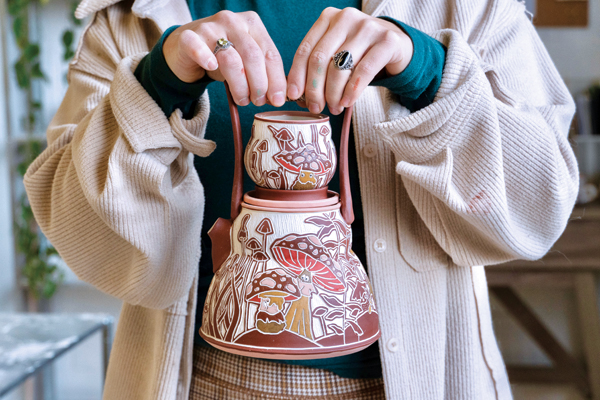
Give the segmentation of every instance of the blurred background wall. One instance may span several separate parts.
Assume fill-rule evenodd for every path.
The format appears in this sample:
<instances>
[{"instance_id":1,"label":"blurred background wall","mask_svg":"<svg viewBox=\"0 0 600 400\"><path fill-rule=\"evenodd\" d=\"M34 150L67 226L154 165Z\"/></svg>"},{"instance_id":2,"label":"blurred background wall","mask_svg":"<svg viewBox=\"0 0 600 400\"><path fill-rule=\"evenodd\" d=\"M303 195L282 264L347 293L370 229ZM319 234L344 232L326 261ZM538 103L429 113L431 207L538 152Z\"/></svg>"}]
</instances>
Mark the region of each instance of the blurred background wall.
<instances>
[{"instance_id":1,"label":"blurred background wall","mask_svg":"<svg viewBox=\"0 0 600 400\"><path fill-rule=\"evenodd\" d=\"M0 104L0 311L22 311L26 308L22 291L17 281L12 225L11 202L11 177L9 173L12 155L18 142L23 139L22 116L24 100L16 84L12 65L17 56L7 14L6 0L0 0L1 47ZM577 94L596 81L600 80L600 0L589 0L589 25L584 28L539 28L538 31L557 67L573 94ZM56 111L66 89L65 75L67 66L62 59L61 34L69 24L68 15L72 6L70 0L50 0L34 17L41 46L41 58L47 81L35 88L43 103L40 126L46 126ZM101 396L101 347L99 337L85 343L59 360L54 367L54 391L58 400L98 400ZM576 354L581 354L581 345L574 334L576 314L573 310L574 301L573 294L566 290L529 289L518 293L539 312L541 318L564 344ZM118 318L121 303L79 280L65 268L65 280L47 306L53 312L106 312ZM540 364L549 363L545 356L514 323L492 298L492 306L496 333L507 362ZM538 400L581 400L575 390L561 386L519 386L514 387L515 399ZM21 394L18 390L6 399L21 400ZM534 0L527 2L528 9L535 10ZM44 136L42 130L35 133Z\"/></svg>"}]
</instances>

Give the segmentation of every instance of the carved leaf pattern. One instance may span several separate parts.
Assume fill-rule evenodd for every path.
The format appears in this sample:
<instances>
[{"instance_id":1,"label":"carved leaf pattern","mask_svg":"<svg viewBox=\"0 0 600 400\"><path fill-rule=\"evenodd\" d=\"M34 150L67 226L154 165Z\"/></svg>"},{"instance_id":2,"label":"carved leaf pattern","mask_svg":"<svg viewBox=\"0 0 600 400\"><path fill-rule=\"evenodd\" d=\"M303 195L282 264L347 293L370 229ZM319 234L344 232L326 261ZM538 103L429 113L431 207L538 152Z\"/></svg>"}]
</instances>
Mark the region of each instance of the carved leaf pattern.
<instances>
[{"instance_id":1,"label":"carved leaf pattern","mask_svg":"<svg viewBox=\"0 0 600 400\"><path fill-rule=\"evenodd\" d=\"M339 335L343 334L342 328L339 325L335 324L329 324L328 327L332 329L335 333Z\"/></svg>"},{"instance_id":2,"label":"carved leaf pattern","mask_svg":"<svg viewBox=\"0 0 600 400\"><path fill-rule=\"evenodd\" d=\"M328 313L325 318L326 320L330 321L334 319L343 317L344 313L340 310L337 310L337 309Z\"/></svg>"},{"instance_id":3,"label":"carved leaf pattern","mask_svg":"<svg viewBox=\"0 0 600 400\"><path fill-rule=\"evenodd\" d=\"M357 316L360 312L362 308L360 305L352 304L347 304L347 309L349 312L350 317L354 318L358 317Z\"/></svg>"},{"instance_id":4,"label":"carved leaf pattern","mask_svg":"<svg viewBox=\"0 0 600 400\"><path fill-rule=\"evenodd\" d=\"M320 295L322 296L321 297L325 303L331 307L342 307L343 305L336 297L328 295L324 293Z\"/></svg>"},{"instance_id":5,"label":"carved leaf pattern","mask_svg":"<svg viewBox=\"0 0 600 400\"><path fill-rule=\"evenodd\" d=\"M312 313L314 317L319 317L319 318L325 314L328 310L326 307L322 307L322 306L314 309Z\"/></svg>"},{"instance_id":6,"label":"carved leaf pattern","mask_svg":"<svg viewBox=\"0 0 600 400\"><path fill-rule=\"evenodd\" d=\"M364 333L360 326L355 322L350 320L346 321L346 326L350 326L355 333L360 336L361 335L365 334Z\"/></svg>"}]
</instances>

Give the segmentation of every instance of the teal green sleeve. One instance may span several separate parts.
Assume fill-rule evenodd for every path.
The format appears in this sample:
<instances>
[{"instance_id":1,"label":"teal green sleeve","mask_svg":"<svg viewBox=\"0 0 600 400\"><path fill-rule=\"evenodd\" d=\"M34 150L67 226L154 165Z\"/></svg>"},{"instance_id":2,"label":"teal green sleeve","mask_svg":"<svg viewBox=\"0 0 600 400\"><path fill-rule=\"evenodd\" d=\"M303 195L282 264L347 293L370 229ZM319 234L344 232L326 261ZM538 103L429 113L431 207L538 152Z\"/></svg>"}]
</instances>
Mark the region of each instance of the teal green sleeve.
<instances>
[{"instance_id":1,"label":"teal green sleeve","mask_svg":"<svg viewBox=\"0 0 600 400\"><path fill-rule=\"evenodd\" d=\"M198 99L203 93L209 83L213 81L207 75L198 81L193 83L187 83L180 80L171 70L167 64L162 50L164 39L179 26L173 26L165 31L158 42L151 51L141 60L134 73L137 79L150 95L162 109L168 118L175 109L179 109L182 111L184 118L189 119L193 114L195 105Z\"/></svg>"},{"instance_id":2,"label":"teal green sleeve","mask_svg":"<svg viewBox=\"0 0 600 400\"><path fill-rule=\"evenodd\" d=\"M379 17L398 25L412 40L414 49L411 61L404 71L397 75L373 81L371 85L385 87L398 96L399 102L413 112L432 104L440 85L446 56L446 47L438 41L426 34L401 22L389 17Z\"/></svg>"},{"instance_id":3,"label":"teal green sleeve","mask_svg":"<svg viewBox=\"0 0 600 400\"><path fill-rule=\"evenodd\" d=\"M422 32L403 23L388 17L380 17L396 24L405 31L412 41L414 50L411 61L405 70L398 75L373 81L371 85L385 87L397 95L400 102L412 112L416 111L431 104L440 86L446 53L446 48L438 41ZM135 76L168 117L176 109L182 110L184 117L189 118L193 112L195 103L212 80L206 76L197 82L191 83L184 82L175 76L166 63L162 50L164 39L179 26L174 26L165 31L161 38L148 55L144 57L136 69Z\"/></svg>"}]
</instances>

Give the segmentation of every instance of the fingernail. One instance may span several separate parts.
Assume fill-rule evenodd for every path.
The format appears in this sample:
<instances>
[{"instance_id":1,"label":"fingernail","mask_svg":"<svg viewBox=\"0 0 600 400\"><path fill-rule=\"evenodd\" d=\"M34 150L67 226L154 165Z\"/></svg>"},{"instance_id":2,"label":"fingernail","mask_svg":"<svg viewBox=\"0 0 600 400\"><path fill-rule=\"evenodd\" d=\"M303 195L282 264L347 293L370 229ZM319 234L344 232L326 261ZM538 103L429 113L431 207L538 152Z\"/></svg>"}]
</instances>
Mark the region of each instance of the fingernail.
<instances>
[{"instance_id":1,"label":"fingernail","mask_svg":"<svg viewBox=\"0 0 600 400\"><path fill-rule=\"evenodd\" d=\"M342 98L341 102L340 100L340 106L344 108L347 108L349 105L349 99L345 98Z\"/></svg>"},{"instance_id":2,"label":"fingernail","mask_svg":"<svg viewBox=\"0 0 600 400\"><path fill-rule=\"evenodd\" d=\"M341 110L337 108L331 107L329 107L329 110L331 114L335 115L339 115L341 112Z\"/></svg>"},{"instance_id":3,"label":"fingernail","mask_svg":"<svg viewBox=\"0 0 600 400\"><path fill-rule=\"evenodd\" d=\"M261 106L265 104L266 102L266 97L267 96L263 95L259 97L253 103L257 106Z\"/></svg>"},{"instance_id":4,"label":"fingernail","mask_svg":"<svg viewBox=\"0 0 600 400\"><path fill-rule=\"evenodd\" d=\"M211 71L216 69L217 67L217 61L214 59L210 59L207 65L208 70L210 70Z\"/></svg>"},{"instance_id":5,"label":"fingernail","mask_svg":"<svg viewBox=\"0 0 600 400\"><path fill-rule=\"evenodd\" d=\"M283 105L285 102L285 96L283 92L278 92L273 95L273 105L278 107Z\"/></svg>"},{"instance_id":6,"label":"fingernail","mask_svg":"<svg viewBox=\"0 0 600 400\"><path fill-rule=\"evenodd\" d=\"M250 101L247 96L246 98L241 99L239 102L239 103L241 106L245 106L249 104L250 102Z\"/></svg>"},{"instance_id":7,"label":"fingernail","mask_svg":"<svg viewBox=\"0 0 600 400\"><path fill-rule=\"evenodd\" d=\"M299 96L299 92L298 87L294 84L289 84L287 89L288 97L293 100L297 99Z\"/></svg>"},{"instance_id":8,"label":"fingernail","mask_svg":"<svg viewBox=\"0 0 600 400\"><path fill-rule=\"evenodd\" d=\"M316 114L320 113L320 108L318 104L316 103L309 103L309 111Z\"/></svg>"}]
</instances>

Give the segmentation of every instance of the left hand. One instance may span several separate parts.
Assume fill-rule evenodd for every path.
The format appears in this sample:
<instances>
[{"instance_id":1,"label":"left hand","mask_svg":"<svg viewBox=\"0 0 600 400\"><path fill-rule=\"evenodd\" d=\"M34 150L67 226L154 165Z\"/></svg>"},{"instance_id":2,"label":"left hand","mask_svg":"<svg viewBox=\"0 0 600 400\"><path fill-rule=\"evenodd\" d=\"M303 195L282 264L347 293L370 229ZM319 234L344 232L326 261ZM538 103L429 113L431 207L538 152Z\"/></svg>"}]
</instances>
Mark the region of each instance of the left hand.
<instances>
[{"instance_id":1,"label":"left hand","mask_svg":"<svg viewBox=\"0 0 600 400\"><path fill-rule=\"evenodd\" d=\"M304 92L306 101L305 105L314 113L320 113L327 103L330 113L337 115L354 103L362 92L378 74L396 75L403 71L410 62L413 52L413 45L410 37L395 24L388 21L365 14L354 8L339 9L330 7L325 9L304 38L295 55L288 77L287 95L291 99L298 99ZM347 50L353 55L354 70L338 70L333 66L332 57L341 50Z\"/></svg>"}]
</instances>

